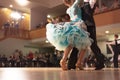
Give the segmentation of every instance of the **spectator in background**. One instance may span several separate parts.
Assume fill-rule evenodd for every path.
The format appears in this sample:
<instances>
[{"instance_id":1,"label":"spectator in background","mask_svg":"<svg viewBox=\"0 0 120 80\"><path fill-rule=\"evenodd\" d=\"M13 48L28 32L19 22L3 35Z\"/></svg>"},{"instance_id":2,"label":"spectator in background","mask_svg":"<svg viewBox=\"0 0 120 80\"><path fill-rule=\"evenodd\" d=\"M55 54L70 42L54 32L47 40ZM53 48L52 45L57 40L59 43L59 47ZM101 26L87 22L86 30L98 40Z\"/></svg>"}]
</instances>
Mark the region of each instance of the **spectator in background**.
<instances>
[{"instance_id":1,"label":"spectator in background","mask_svg":"<svg viewBox=\"0 0 120 80\"><path fill-rule=\"evenodd\" d=\"M4 25L4 31L5 29L4 36L7 36L9 34L10 22L8 20Z\"/></svg>"},{"instance_id":2,"label":"spectator in background","mask_svg":"<svg viewBox=\"0 0 120 80\"><path fill-rule=\"evenodd\" d=\"M33 54L32 50L31 52L30 50L27 58L28 60L28 65L29 67L32 66Z\"/></svg>"},{"instance_id":3,"label":"spectator in background","mask_svg":"<svg viewBox=\"0 0 120 80\"><path fill-rule=\"evenodd\" d=\"M5 54L1 57L2 65L3 67L7 67L7 58Z\"/></svg>"},{"instance_id":4,"label":"spectator in background","mask_svg":"<svg viewBox=\"0 0 120 80\"><path fill-rule=\"evenodd\" d=\"M38 59L38 65L41 67L46 67L47 60L46 59L44 55L43 54L39 54L37 61Z\"/></svg>"},{"instance_id":5,"label":"spectator in background","mask_svg":"<svg viewBox=\"0 0 120 80\"><path fill-rule=\"evenodd\" d=\"M100 8L97 6L96 6L94 14L95 12L95 14L100 13Z\"/></svg>"},{"instance_id":6,"label":"spectator in background","mask_svg":"<svg viewBox=\"0 0 120 80\"><path fill-rule=\"evenodd\" d=\"M14 26L15 30L15 34L18 38L19 34L19 23L17 22L16 21Z\"/></svg>"},{"instance_id":7,"label":"spectator in background","mask_svg":"<svg viewBox=\"0 0 120 80\"><path fill-rule=\"evenodd\" d=\"M13 21L11 22L10 31L10 35L13 36L15 35L15 22Z\"/></svg>"},{"instance_id":8,"label":"spectator in background","mask_svg":"<svg viewBox=\"0 0 120 80\"><path fill-rule=\"evenodd\" d=\"M111 9L118 8L120 5L119 1L118 0L114 0L114 2L111 7Z\"/></svg>"},{"instance_id":9,"label":"spectator in background","mask_svg":"<svg viewBox=\"0 0 120 80\"><path fill-rule=\"evenodd\" d=\"M0 54L0 67L2 67L2 56Z\"/></svg>"},{"instance_id":10,"label":"spectator in background","mask_svg":"<svg viewBox=\"0 0 120 80\"><path fill-rule=\"evenodd\" d=\"M103 2L100 10L102 12L103 12L107 10L108 10L108 8Z\"/></svg>"}]
</instances>

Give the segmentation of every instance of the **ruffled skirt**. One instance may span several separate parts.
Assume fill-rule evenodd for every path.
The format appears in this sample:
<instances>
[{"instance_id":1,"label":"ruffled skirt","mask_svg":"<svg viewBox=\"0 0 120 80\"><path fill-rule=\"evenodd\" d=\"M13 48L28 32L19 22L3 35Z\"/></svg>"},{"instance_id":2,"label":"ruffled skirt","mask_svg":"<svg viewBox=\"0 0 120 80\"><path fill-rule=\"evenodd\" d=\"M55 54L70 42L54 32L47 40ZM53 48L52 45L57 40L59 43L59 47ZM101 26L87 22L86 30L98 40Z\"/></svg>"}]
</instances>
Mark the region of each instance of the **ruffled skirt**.
<instances>
[{"instance_id":1,"label":"ruffled skirt","mask_svg":"<svg viewBox=\"0 0 120 80\"><path fill-rule=\"evenodd\" d=\"M53 24L51 23L47 24L46 28L47 32L46 30L46 36L48 40L52 45L56 47L57 50L66 50L64 49L70 45L72 45L74 47L78 48L79 50L84 49L89 46L91 45L91 41L92 41L89 37L89 36L88 32L87 32L83 29L81 25L83 23L79 22L61 22L63 23Z\"/></svg>"}]
</instances>

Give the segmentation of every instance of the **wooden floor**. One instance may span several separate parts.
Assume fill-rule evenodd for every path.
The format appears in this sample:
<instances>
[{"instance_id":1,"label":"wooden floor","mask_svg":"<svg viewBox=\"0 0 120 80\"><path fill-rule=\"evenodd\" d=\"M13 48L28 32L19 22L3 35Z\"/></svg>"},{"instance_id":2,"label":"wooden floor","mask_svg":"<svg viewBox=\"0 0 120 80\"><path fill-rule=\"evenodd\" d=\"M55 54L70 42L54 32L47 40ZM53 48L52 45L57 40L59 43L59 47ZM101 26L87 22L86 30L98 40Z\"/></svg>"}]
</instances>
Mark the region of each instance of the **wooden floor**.
<instances>
[{"instance_id":1,"label":"wooden floor","mask_svg":"<svg viewBox=\"0 0 120 80\"><path fill-rule=\"evenodd\" d=\"M71 70L69 71L62 71L61 68L0 68L0 80L120 80L120 69L109 68L105 68L104 70L95 71L94 69L90 69L90 68L80 71Z\"/></svg>"}]
</instances>

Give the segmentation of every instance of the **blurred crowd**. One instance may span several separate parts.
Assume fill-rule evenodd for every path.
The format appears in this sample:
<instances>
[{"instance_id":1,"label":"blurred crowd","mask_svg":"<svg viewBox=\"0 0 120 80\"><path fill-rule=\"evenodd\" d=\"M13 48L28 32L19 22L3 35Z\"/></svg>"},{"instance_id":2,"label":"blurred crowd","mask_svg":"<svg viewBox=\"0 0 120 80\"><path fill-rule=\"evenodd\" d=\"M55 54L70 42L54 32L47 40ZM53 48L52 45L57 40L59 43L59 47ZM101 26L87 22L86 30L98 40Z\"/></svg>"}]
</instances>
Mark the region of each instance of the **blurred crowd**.
<instances>
[{"instance_id":1,"label":"blurred crowd","mask_svg":"<svg viewBox=\"0 0 120 80\"><path fill-rule=\"evenodd\" d=\"M13 54L12 53L9 57L4 54L5 55L0 55L0 67L60 67L60 64L59 63L62 57L63 53L64 52L57 51L56 49L54 53L41 53L37 52L37 51L33 53L32 51L29 51L29 53L25 55L23 54L21 50L16 49ZM84 56L83 62L83 66L86 67L90 67L88 68L92 67L95 67L96 61L96 60L95 56L91 53L90 54L85 57ZM107 67L111 67L113 66L113 62L112 57L108 57L104 56L105 66Z\"/></svg>"},{"instance_id":2,"label":"blurred crowd","mask_svg":"<svg viewBox=\"0 0 120 80\"><path fill-rule=\"evenodd\" d=\"M30 52L26 55L23 54L21 50L16 49L13 54L8 57L5 55L0 55L0 67L59 67L60 65L59 64L60 58L61 60L62 53L58 52L59 53L38 53L37 50L34 54L32 51L28 51Z\"/></svg>"},{"instance_id":3,"label":"blurred crowd","mask_svg":"<svg viewBox=\"0 0 120 80\"><path fill-rule=\"evenodd\" d=\"M96 3L95 13L94 14L102 13L105 12L110 11L115 9L120 8L120 0L113 0L106 2L108 1L105 1L101 0L101 4L99 4L99 1L97 5Z\"/></svg>"}]
</instances>

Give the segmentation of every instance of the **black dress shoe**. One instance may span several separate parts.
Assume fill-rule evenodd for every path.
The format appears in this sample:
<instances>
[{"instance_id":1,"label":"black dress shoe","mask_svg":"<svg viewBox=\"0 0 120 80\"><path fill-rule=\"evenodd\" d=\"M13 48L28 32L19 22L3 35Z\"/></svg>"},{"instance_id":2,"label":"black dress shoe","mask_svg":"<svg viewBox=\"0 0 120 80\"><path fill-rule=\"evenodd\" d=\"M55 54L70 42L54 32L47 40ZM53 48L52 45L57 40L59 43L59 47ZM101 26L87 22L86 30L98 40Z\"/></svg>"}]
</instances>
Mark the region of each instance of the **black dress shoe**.
<instances>
[{"instance_id":1,"label":"black dress shoe","mask_svg":"<svg viewBox=\"0 0 120 80\"><path fill-rule=\"evenodd\" d=\"M99 65L101 66L98 66L94 69L96 70L100 70L104 68L106 66L103 65Z\"/></svg>"},{"instance_id":2,"label":"black dress shoe","mask_svg":"<svg viewBox=\"0 0 120 80\"><path fill-rule=\"evenodd\" d=\"M76 68L75 66L68 66L68 70L72 70Z\"/></svg>"}]
</instances>

